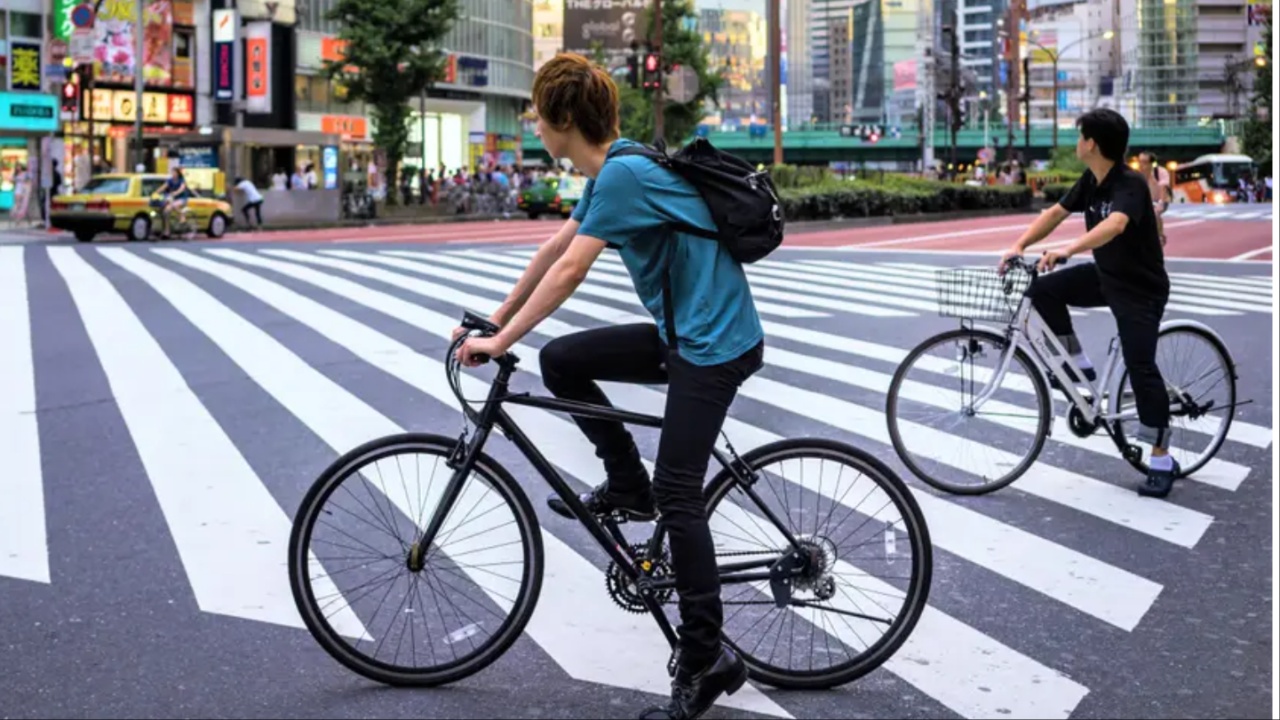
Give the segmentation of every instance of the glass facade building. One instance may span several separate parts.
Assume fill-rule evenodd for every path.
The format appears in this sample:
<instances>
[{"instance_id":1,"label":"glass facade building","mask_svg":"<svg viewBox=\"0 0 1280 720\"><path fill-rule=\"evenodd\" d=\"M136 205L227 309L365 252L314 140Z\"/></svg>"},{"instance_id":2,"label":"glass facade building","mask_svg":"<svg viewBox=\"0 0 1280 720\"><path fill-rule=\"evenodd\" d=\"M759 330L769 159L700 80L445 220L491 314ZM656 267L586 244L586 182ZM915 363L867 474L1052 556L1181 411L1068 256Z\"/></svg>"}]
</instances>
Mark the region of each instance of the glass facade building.
<instances>
[{"instance_id":1,"label":"glass facade building","mask_svg":"<svg viewBox=\"0 0 1280 720\"><path fill-rule=\"evenodd\" d=\"M450 55L450 79L437 83L425 96L409 103L414 111L410 124L410 152L405 164L472 169L491 164L512 164L518 161L521 115L528 107L534 72L533 0L459 0L459 17L440 45ZM336 59L338 24L325 18L336 0L313 0L299 16L299 45L295 94L298 102L298 129L331 131L336 127L358 157L362 146L368 146L373 132L373 120L366 106L350 102L319 73L325 59Z\"/></svg>"}]
</instances>

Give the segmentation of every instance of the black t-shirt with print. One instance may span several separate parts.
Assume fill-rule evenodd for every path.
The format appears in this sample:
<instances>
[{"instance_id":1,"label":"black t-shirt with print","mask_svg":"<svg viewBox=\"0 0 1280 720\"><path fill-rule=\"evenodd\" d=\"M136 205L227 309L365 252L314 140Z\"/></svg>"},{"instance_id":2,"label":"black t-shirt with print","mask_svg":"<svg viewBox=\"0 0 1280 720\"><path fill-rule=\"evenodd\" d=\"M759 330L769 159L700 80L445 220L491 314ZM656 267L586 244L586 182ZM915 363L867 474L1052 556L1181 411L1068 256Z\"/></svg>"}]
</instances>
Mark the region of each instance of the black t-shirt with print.
<instances>
[{"instance_id":1,"label":"black t-shirt with print","mask_svg":"<svg viewBox=\"0 0 1280 720\"><path fill-rule=\"evenodd\" d=\"M1091 231L1113 212L1122 212L1130 219L1123 232L1103 246L1092 250L1105 294L1115 294L1155 299L1168 297L1170 285L1158 232L1157 222L1147 181L1141 174L1125 165L1117 163L1100 183L1088 169L1060 201L1060 205L1070 212L1084 212L1087 231Z\"/></svg>"}]
</instances>

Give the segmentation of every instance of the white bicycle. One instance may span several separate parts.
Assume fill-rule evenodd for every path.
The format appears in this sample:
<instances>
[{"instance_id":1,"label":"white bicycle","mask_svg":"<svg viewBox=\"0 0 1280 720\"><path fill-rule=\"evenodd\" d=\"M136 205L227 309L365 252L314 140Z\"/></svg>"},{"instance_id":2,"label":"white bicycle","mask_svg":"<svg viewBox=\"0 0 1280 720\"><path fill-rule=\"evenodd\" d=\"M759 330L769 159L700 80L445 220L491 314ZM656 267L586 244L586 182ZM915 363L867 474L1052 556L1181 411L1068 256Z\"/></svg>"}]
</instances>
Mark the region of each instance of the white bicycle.
<instances>
[{"instance_id":1,"label":"white bicycle","mask_svg":"<svg viewBox=\"0 0 1280 720\"><path fill-rule=\"evenodd\" d=\"M1036 461L1055 426L1049 386L1062 389L1067 399L1066 429L1089 446L1101 428L1128 462L1145 475L1151 446L1136 442L1138 417L1116 336L1112 337L1096 383L1091 384L1033 306L1027 292L1038 276L1034 261L1012 258L1003 276L993 268L954 268L937 272L939 314L962 319L960 328L931 337L912 350L897 369L887 395L886 416L894 450L911 471L937 490L975 496L992 492L1013 483ZM1237 404L1235 363L1221 337L1205 324L1178 318L1161 323L1156 358L1171 400L1170 451L1181 467L1179 478L1194 474L1212 459L1226 439ZM1000 325L978 325L980 319Z\"/></svg>"}]
</instances>

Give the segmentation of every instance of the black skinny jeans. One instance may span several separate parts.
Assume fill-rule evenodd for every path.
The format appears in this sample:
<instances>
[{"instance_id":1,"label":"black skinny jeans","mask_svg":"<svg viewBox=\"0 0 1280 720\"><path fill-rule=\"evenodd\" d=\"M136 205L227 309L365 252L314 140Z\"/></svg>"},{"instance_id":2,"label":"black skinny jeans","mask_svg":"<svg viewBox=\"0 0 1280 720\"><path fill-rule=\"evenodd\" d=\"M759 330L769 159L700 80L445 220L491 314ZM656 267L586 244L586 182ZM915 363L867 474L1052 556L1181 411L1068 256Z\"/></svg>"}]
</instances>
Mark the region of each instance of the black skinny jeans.
<instances>
[{"instance_id":1,"label":"black skinny jeans","mask_svg":"<svg viewBox=\"0 0 1280 720\"><path fill-rule=\"evenodd\" d=\"M1059 337L1067 351L1074 354L1081 352L1081 346L1074 332L1068 307L1109 307L1116 321L1122 354L1135 398L1140 422L1139 439L1167 449L1169 437L1170 403L1165 384L1156 362L1157 339L1167 297L1142 298L1116 291L1104 292L1096 266L1091 262L1056 271L1039 277L1032 286L1030 294L1035 308L1044 319L1049 329Z\"/></svg>"},{"instance_id":2,"label":"black skinny jeans","mask_svg":"<svg viewBox=\"0 0 1280 720\"><path fill-rule=\"evenodd\" d=\"M653 496L669 537L681 618L678 630L683 661L696 668L715 659L720 647L723 614L714 548L708 524L703 484L714 444L739 386L763 365L763 342L732 361L713 366L697 366L668 351L654 324L635 324L592 329L560 337L546 344L539 355L544 384L557 397L611 406L596 380L669 385L653 481ZM632 436L622 423L574 417L604 463L611 489L624 492L642 490L649 481Z\"/></svg>"}]
</instances>

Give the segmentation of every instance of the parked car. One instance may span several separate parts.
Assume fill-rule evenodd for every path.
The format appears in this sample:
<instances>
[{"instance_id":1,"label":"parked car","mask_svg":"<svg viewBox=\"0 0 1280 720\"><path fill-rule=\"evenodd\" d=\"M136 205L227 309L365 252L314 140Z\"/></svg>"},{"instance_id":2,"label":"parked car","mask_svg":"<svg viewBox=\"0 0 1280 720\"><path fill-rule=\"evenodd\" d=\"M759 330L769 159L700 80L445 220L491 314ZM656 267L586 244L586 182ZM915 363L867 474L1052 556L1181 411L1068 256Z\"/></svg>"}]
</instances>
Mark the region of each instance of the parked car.
<instances>
[{"instance_id":1,"label":"parked car","mask_svg":"<svg viewBox=\"0 0 1280 720\"><path fill-rule=\"evenodd\" d=\"M536 181L531 185L521 190L517 204L520 210L526 212L531 219L536 219L543 213L556 213L567 219L571 215L585 188L586 178L582 176L566 176L544 178Z\"/></svg>"},{"instance_id":2,"label":"parked car","mask_svg":"<svg viewBox=\"0 0 1280 720\"><path fill-rule=\"evenodd\" d=\"M79 242L90 242L98 234L124 234L128 239L138 241L150 238L154 230L162 225L159 208L153 207L152 199L160 196L160 190L168 178L161 174L121 174L95 175L78 193L54 197L50 203L50 219L52 227L72 232ZM211 238L220 238L233 223L234 215L230 203L216 198L197 196L187 201L187 217Z\"/></svg>"}]
</instances>

